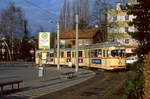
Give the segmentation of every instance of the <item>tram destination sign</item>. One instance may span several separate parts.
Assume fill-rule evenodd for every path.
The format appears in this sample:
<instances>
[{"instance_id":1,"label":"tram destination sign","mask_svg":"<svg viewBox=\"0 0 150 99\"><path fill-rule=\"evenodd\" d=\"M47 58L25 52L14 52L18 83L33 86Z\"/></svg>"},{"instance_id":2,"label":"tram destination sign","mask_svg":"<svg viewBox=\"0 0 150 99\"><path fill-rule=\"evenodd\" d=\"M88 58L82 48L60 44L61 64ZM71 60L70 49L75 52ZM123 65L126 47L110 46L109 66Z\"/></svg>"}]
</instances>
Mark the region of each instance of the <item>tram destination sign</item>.
<instances>
[{"instance_id":1,"label":"tram destination sign","mask_svg":"<svg viewBox=\"0 0 150 99\"><path fill-rule=\"evenodd\" d=\"M50 49L50 32L39 32L38 39L38 48L41 49Z\"/></svg>"}]
</instances>

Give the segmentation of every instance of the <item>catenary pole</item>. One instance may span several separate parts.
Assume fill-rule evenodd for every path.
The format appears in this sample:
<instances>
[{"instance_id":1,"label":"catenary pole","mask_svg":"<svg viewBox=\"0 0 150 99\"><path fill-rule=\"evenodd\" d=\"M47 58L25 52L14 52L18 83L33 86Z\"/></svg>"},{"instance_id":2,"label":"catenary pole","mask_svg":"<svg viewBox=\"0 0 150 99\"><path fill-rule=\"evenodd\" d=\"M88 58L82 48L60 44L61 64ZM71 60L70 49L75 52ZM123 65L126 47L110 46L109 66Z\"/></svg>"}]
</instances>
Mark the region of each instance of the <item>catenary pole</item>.
<instances>
[{"instance_id":1,"label":"catenary pole","mask_svg":"<svg viewBox=\"0 0 150 99\"><path fill-rule=\"evenodd\" d=\"M78 14L76 14L76 64L75 71L78 72L79 65L78 60L78 46L79 48L78 44L79 46L78 41L79 37L78 36Z\"/></svg>"},{"instance_id":2,"label":"catenary pole","mask_svg":"<svg viewBox=\"0 0 150 99\"><path fill-rule=\"evenodd\" d=\"M59 22L57 22L57 69L60 69L60 39L59 26Z\"/></svg>"}]
</instances>

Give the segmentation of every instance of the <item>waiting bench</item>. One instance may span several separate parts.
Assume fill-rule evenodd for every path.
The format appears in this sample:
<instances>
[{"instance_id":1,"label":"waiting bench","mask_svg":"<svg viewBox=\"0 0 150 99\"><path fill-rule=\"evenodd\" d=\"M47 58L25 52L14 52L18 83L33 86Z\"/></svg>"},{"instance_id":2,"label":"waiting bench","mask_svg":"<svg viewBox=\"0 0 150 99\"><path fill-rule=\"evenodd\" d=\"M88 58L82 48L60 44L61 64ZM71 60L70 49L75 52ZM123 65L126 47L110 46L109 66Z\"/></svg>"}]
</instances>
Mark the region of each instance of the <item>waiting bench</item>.
<instances>
[{"instance_id":1,"label":"waiting bench","mask_svg":"<svg viewBox=\"0 0 150 99\"><path fill-rule=\"evenodd\" d=\"M60 74L63 75L65 78L70 79L74 78L75 77L74 73L75 75L75 72L68 72Z\"/></svg>"},{"instance_id":2,"label":"waiting bench","mask_svg":"<svg viewBox=\"0 0 150 99\"><path fill-rule=\"evenodd\" d=\"M7 94L5 93L8 91L12 91L21 89L20 88L20 83L24 82L22 81L24 80L13 80L15 81L2 82L0 84L1 89L0 94L1 95ZM9 89L5 90L4 91L4 86L11 86ZM17 85L17 87L14 86Z\"/></svg>"}]
</instances>

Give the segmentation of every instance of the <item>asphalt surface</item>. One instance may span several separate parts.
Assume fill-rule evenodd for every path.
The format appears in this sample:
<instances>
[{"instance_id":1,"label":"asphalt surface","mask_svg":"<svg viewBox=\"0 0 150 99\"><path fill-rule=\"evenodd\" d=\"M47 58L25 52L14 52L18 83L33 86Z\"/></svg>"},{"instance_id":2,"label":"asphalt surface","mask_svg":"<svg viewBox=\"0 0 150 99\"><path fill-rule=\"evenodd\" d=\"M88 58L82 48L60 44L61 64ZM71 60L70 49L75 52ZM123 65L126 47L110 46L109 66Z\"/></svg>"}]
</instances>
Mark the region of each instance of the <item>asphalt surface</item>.
<instances>
[{"instance_id":1,"label":"asphalt surface","mask_svg":"<svg viewBox=\"0 0 150 99\"><path fill-rule=\"evenodd\" d=\"M128 79L128 77L132 72L129 71L123 72L118 71L114 72L102 71L96 70L95 73L96 73L95 77L92 78L86 81L71 87L55 92L42 96L36 99L123 99L124 82Z\"/></svg>"},{"instance_id":2,"label":"asphalt surface","mask_svg":"<svg viewBox=\"0 0 150 99\"><path fill-rule=\"evenodd\" d=\"M95 76L95 74L93 71L84 69L79 69L79 72L75 73L74 74L75 69L73 68L66 68L62 67L61 70L57 70L57 68L55 67L45 67L44 70L44 75L43 77L39 77L39 68L27 63L25 64L20 63L16 63L14 64L10 63L8 64L0 64L0 82L4 82L16 80L23 80L23 83L20 85L23 90L19 92L0 97L0 99L21 99L36 98L44 95L47 94L61 90L65 88L70 87L74 85L78 84L87 80ZM68 76L63 74L68 73L69 72L73 72L73 77L69 78L67 78ZM5 90L9 89L9 85Z\"/></svg>"}]
</instances>

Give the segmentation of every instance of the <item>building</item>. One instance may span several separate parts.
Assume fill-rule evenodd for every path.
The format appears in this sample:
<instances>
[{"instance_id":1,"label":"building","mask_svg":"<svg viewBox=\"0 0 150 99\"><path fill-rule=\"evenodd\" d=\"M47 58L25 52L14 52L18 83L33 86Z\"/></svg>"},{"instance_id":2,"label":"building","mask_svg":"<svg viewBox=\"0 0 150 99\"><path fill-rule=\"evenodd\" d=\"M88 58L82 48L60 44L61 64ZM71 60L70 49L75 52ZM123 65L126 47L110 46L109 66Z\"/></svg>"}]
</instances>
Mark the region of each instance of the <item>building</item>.
<instances>
[{"instance_id":1,"label":"building","mask_svg":"<svg viewBox=\"0 0 150 99\"><path fill-rule=\"evenodd\" d=\"M130 32L130 33L134 33L136 32L136 28L133 26L129 26L129 23L132 22L133 19L136 18L136 17L132 15L128 15L127 13L127 9L123 6L122 7L121 3L116 3L115 9L112 9L108 11L107 12L108 28L107 26L108 38L110 40L115 40L119 42L128 47L134 47L138 46L138 41L132 38L131 35L127 34ZM127 5L131 5L136 3L134 2L129 2L131 3L127 3Z\"/></svg>"},{"instance_id":2,"label":"building","mask_svg":"<svg viewBox=\"0 0 150 99\"><path fill-rule=\"evenodd\" d=\"M126 46L126 52L127 56L131 56L134 55L134 51L133 51L139 44L137 40L132 38L132 36L128 33L136 33L137 30L136 29L133 25L129 25L130 23L131 22L132 22L135 17L136 19L136 16L132 15L128 15L128 11L126 7L122 5L120 4L122 3L116 3L115 9L110 9L112 10L107 11L107 17L108 25L107 29L108 35L108 40L114 40L121 43L122 44ZM130 2L126 4L129 6L131 6L137 4L137 2Z\"/></svg>"},{"instance_id":3,"label":"building","mask_svg":"<svg viewBox=\"0 0 150 99\"><path fill-rule=\"evenodd\" d=\"M83 47L87 45L90 45L94 43L100 42L99 39L100 35L99 37L100 34L100 30L96 29L88 29L86 30L79 30L79 42L78 40L79 44L79 47ZM60 44L61 48L74 48L75 46L76 32L75 30L65 30L67 31L62 31L64 32L60 33Z\"/></svg>"}]
</instances>

